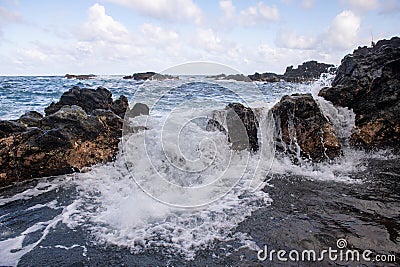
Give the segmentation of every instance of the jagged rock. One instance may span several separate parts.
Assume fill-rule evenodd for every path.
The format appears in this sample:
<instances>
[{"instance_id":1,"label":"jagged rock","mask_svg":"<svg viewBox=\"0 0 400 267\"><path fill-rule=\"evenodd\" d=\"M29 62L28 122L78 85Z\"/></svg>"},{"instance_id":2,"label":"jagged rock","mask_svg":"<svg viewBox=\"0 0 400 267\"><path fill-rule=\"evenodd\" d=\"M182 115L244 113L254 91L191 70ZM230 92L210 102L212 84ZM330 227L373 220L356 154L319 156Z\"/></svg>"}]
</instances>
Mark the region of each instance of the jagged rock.
<instances>
[{"instance_id":1,"label":"jagged rock","mask_svg":"<svg viewBox=\"0 0 400 267\"><path fill-rule=\"evenodd\" d=\"M237 81L250 82L252 81L249 77L242 74L233 74L227 75L223 74L219 74L219 75L212 76L208 76L205 78L210 78L218 80L232 80Z\"/></svg>"},{"instance_id":2,"label":"jagged rock","mask_svg":"<svg viewBox=\"0 0 400 267\"><path fill-rule=\"evenodd\" d=\"M113 102L112 97L112 93L104 87L99 87L96 89L85 89L78 86L74 86L73 88L63 94L60 99L58 103L51 103L49 107L45 108L46 116L54 113L61 109L65 105L76 105L82 107L86 113L91 113L93 110L98 109L112 110L116 111L119 116L123 118L125 113L125 111L128 107L128 101L126 97L122 96L118 99Z\"/></svg>"},{"instance_id":3,"label":"jagged rock","mask_svg":"<svg viewBox=\"0 0 400 267\"><path fill-rule=\"evenodd\" d=\"M164 74L161 74L153 72L145 72L143 73L135 73L132 75L124 76L123 79L127 79L142 80L157 80L174 79L180 79L176 76L168 75Z\"/></svg>"},{"instance_id":4,"label":"jagged rock","mask_svg":"<svg viewBox=\"0 0 400 267\"><path fill-rule=\"evenodd\" d=\"M28 127L40 127L40 122L43 117L43 115L38 112L34 111L29 111L22 115L17 121L23 124Z\"/></svg>"},{"instance_id":5,"label":"jagged rock","mask_svg":"<svg viewBox=\"0 0 400 267\"><path fill-rule=\"evenodd\" d=\"M252 109L239 103L229 103L223 111L214 111L207 123L206 130L211 131L219 130L223 133L228 135L228 141L232 144L231 147L234 150L242 150L247 149L251 151L257 151L259 148L257 132L258 122Z\"/></svg>"},{"instance_id":6,"label":"jagged rock","mask_svg":"<svg viewBox=\"0 0 400 267\"><path fill-rule=\"evenodd\" d=\"M221 123L216 120L211 118L212 119L209 119L206 126L206 130L209 131L217 131L217 130L225 134L227 134L226 130L221 124Z\"/></svg>"},{"instance_id":7,"label":"jagged rock","mask_svg":"<svg viewBox=\"0 0 400 267\"><path fill-rule=\"evenodd\" d=\"M18 122L12 121L0 120L0 138L2 138L18 133L26 131L27 127L23 124Z\"/></svg>"},{"instance_id":8,"label":"jagged rock","mask_svg":"<svg viewBox=\"0 0 400 267\"><path fill-rule=\"evenodd\" d=\"M63 174L70 173L94 164L106 162L113 159L118 149L118 145L122 134L123 119L111 110L112 105L111 96L106 89L102 88L97 90L74 88L63 95L57 104L52 103L50 111L45 117L40 118L39 113L31 112L24 115L18 120L23 121L34 116L39 121L34 123L36 127L31 127L31 120L26 121L29 127L21 123L13 121L0 121L0 186L6 185L31 178ZM77 103L84 106L72 105L62 105L59 103ZM122 97L118 100L124 103L126 98ZM108 109L100 109L96 107L105 107ZM122 107L115 110L122 111ZM91 110L90 114L85 110Z\"/></svg>"},{"instance_id":9,"label":"jagged rock","mask_svg":"<svg viewBox=\"0 0 400 267\"><path fill-rule=\"evenodd\" d=\"M132 109L128 111L127 116L127 117L132 118L137 117L135 116L145 115L149 115L149 109L147 105L145 104L139 103L135 103L135 104Z\"/></svg>"},{"instance_id":10,"label":"jagged rock","mask_svg":"<svg viewBox=\"0 0 400 267\"><path fill-rule=\"evenodd\" d=\"M255 81L278 82L282 80L289 82L303 82L312 81L317 79L324 73L332 72L334 65L330 64L320 63L316 61L307 61L297 67L299 68L294 69L293 66L288 66L284 74L282 75L268 72L260 74L256 72L254 75L250 75L248 76L251 80Z\"/></svg>"},{"instance_id":11,"label":"jagged rock","mask_svg":"<svg viewBox=\"0 0 400 267\"><path fill-rule=\"evenodd\" d=\"M111 105L111 107L110 107L113 112L122 118L124 118L125 114L129 109L129 103L127 97L123 95L121 95L119 99L115 100Z\"/></svg>"},{"instance_id":12,"label":"jagged rock","mask_svg":"<svg viewBox=\"0 0 400 267\"><path fill-rule=\"evenodd\" d=\"M333 159L341 154L341 147L332 125L322 113L317 104L314 100L311 94L295 94L284 96L272 109L276 125L276 137L278 145L278 149L287 153L317 161L322 161L328 159Z\"/></svg>"},{"instance_id":13,"label":"jagged rock","mask_svg":"<svg viewBox=\"0 0 400 267\"><path fill-rule=\"evenodd\" d=\"M336 105L352 109L356 115L355 122L355 128L353 131L350 142L354 145L360 145L368 148L381 147L387 147L400 148L400 142L400 38L395 37L390 40L384 40L378 41L376 45L370 48L364 47L356 49L353 54L345 56L341 63L331 87L321 89L319 95Z\"/></svg>"},{"instance_id":14,"label":"jagged rock","mask_svg":"<svg viewBox=\"0 0 400 267\"><path fill-rule=\"evenodd\" d=\"M64 77L68 79L73 79L84 80L91 79L96 77L97 76L93 74L85 75L76 75L66 74Z\"/></svg>"},{"instance_id":15,"label":"jagged rock","mask_svg":"<svg viewBox=\"0 0 400 267\"><path fill-rule=\"evenodd\" d=\"M270 73L268 72L260 74L260 73L257 72L253 75L248 75L249 78L253 81L273 82L278 82L281 80L281 76L283 75L279 75L274 73Z\"/></svg>"},{"instance_id":16,"label":"jagged rock","mask_svg":"<svg viewBox=\"0 0 400 267\"><path fill-rule=\"evenodd\" d=\"M317 79L322 75L320 74L329 72L330 67L331 68L335 66L334 65L322 63L318 63L317 61L309 61L307 62L302 63L304 64L299 65L297 69L295 69L291 66L287 67L285 73L283 74L283 78L285 81L292 82L297 82L313 80Z\"/></svg>"}]
</instances>

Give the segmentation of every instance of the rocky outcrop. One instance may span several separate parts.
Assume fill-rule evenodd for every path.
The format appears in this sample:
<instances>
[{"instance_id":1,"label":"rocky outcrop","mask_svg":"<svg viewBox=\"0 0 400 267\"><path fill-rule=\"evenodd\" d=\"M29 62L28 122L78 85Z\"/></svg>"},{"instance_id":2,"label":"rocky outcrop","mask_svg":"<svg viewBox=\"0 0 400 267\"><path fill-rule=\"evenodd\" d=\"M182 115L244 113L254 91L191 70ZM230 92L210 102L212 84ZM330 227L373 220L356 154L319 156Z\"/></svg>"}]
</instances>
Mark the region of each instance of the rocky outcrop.
<instances>
[{"instance_id":1,"label":"rocky outcrop","mask_svg":"<svg viewBox=\"0 0 400 267\"><path fill-rule=\"evenodd\" d=\"M318 63L317 61L308 61L300 65L295 69L291 66L287 67L285 72L283 75L283 79L288 82L297 82L308 81L317 79L322 75L320 74L325 73L329 72L330 68L334 68L334 65L322 63Z\"/></svg>"},{"instance_id":2,"label":"rocky outcrop","mask_svg":"<svg viewBox=\"0 0 400 267\"><path fill-rule=\"evenodd\" d=\"M153 72L146 72L142 73L135 73L132 75L124 76L123 79L132 79L140 81L141 80L157 80L176 79L180 79L176 76L169 75L163 74L161 74Z\"/></svg>"},{"instance_id":3,"label":"rocky outcrop","mask_svg":"<svg viewBox=\"0 0 400 267\"><path fill-rule=\"evenodd\" d=\"M271 109L274 116L276 127L276 133L277 149L291 155L295 155L296 159L300 157L309 159L317 162L329 159L334 159L341 154L341 147L332 125L322 113L318 105L310 94L294 94L290 96L286 95Z\"/></svg>"},{"instance_id":4,"label":"rocky outcrop","mask_svg":"<svg viewBox=\"0 0 400 267\"><path fill-rule=\"evenodd\" d=\"M250 82L252 81L249 77L242 74L232 74L228 75L222 74L218 74L220 75L211 76L207 76L207 78L210 78L218 80L231 80L245 82Z\"/></svg>"},{"instance_id":5,"label":"rocky outcrop","mask_svg":"<svg viewBox=\"0 0 400 267\"><path fill-rule=\"evenodd\" d=\"M258 122L252 109L239 103L231 103L226 106L225 110L215 111L211 116L206 127L207 131L214 131L218 130L225 134L227 134L228 140L231 144L231 148L234 150L242 150L247 149L250 151L257 151L259 148L257 130L258 132Z\"/></svg>"},{"instance_id":6,"label":"rocky outcrop","mask_svg":"<svg viewBox=\"0 0 400 267\"><path fill-rule=\"evenodd\" d=\"M395 37L390 40L384 40L378 41L374 47L361 47L355 50L352 54L345 56L341 63L331 87L322 89L318 94L335 105L349 108L353 110L356 115L355 122L355 127L351 136L350 144L362 146L367 148L382 147L400 148L400 101L400 38Z\"/></svg>"},{"instance_id":7,"label":"rocky outcrop","mask_svg":"<svg viewBox=\"0 0 400 267\"><path fill-rule=\"evenodd\" d=\"M36 112L28 112L15 121L0 121L0 186L6 185L31 178L63 174L78 171L87 166L112 160L117 151L122 132L124 108L127 104L127 100L124 96L113 102L111 98L111 94L106 88L99 88L95 90L74 87L63 95L58 103L52 103L46 110L46 117Z\"/></svg>"},{"instance_id":8,"label":"rocky outcrop","mask_svg":"<svg viewBox=\"0 0 400 267\"><path fill-rule=\"evenodd\" d=\"M93 74L85 75L78 75L66 74L64 77L68 79L72 79L85 80L91 79L96 77L97 76Z\"/></svg>"},{"instance_id":9,"label":"rocky outcrop","mask_svg":"<svg viewBox=\"0 0 400 267\"><path fill-rule=\"evenodd\" d=\"M291 96L285 96L272 108L272 112L275 123L275 139L277 146L277 150L292 157L293 161L297 162L302 159L310 160L316 162L334 159L342 154L341 146L337 137L333 126L322 113L318 105L310 94L295 94ZM206 130L213 131L217 130L227 135L232 149L237 150L247 149L251 151L256 151L259 149L258 130L259 125L256 114L262 110L257 109L253 110L238 103L231 103L222 111L214 111L206 126Z\"/></svg>"},{"instance_id":10,"label":"rocky outcrop","mask_svg":"<svg viewBox=\"0 0 400 267\"><path fill-rule=\"evenodd\" d=\"M268 72L260 74L261 73L256 72L256 73L252 75L248 75L249 78L253 81L271 82L277 82L281 81L282 77L282 75L280 75L273 73Z\"/></svg>"},{"instance_id":11,"label":"rocky outcrop","mask_svg":"<svg viewBox=\"0 0 400 267\"><path fill-rule=\"evenodd\" d=\"M63 94L60 99L57 103L51 103L45 110L46 115L50 115L56 112L66 105L76 105L82 107L85 112L90 113L95 109L99 109L112 110L118 115L123 118L125 112L128 105L128 100L125 96L121 96L117 101L113 102L112 95L110 91L102 87L98 87L97 89L82 89L78 86L74 86L73 88Z\"/></svg>"},{"instance_id":12,"label":"rocky outcrop","mask_svg":"<svg viewBox=\"0 0 400 267\"><path fill-rule=\"evenodd\" d=\"M256 72L254 75L247 76L253 81L276 82L278 82L282 80L288 82L305 82L312 81L317 79L324 73L332 72L334 65L330 64L320 63L316 61L309 61L299 65L295 70L292 65L287 67L285 72L283 75L272 73L267 72L261 74Z\"/></svg>"}]
</instances>

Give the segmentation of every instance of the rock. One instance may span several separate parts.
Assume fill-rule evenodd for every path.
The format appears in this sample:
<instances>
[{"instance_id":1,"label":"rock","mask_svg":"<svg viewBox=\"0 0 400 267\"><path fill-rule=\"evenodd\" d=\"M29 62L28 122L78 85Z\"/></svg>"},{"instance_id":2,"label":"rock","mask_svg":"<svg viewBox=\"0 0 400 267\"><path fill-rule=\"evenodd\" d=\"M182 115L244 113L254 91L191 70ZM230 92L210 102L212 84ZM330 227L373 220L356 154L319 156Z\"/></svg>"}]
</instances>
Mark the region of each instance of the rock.
<instances>
[{"instance_id":1,"label":"rock","mask_svg":"<svg viewBox=\"0 0 400 267\"><path fill-rule=\"evenodd\" d=\"M223 74L219 74L219 75L212 76L208 76L205 78L210 78L218 80L232 80L236 81L251 82L251 79L248 77L242 74L233 74L227 75Z\"/></svg>"},{"instance_id":2,"label":"rock","mask_svg":"<svg viewBox=\"0 0 400 267\"><path fill-rule=\"evenodd\" d=\"M40 127L40 122L43 117L43 115L38 112L34 111L29 111L24 114L17 120L18 122L23 124L28 127Z\"/></svg>"},{"instance_id":3,"label":"rock","mask_svg":"<svg viewBox=\"0 0 400 267\"><path fill-rule=\"evenodd\" d=\"M85 75L76 75L66 74L64 77L68 79L73 79L84 80L91 79L96 77L97 76L93 74Z\"/></svg>"},{"instance_id":4,"label":"rock","mask_svg":"<svg viewBox=\"0 0 400 267\"><path fill-rule=\"evenodd\" d=\"M128 111L127 116L127 117L132 118L137 117L135 116L145 115L149 115L149 109L147 105L145 104L139 103L135 103L135 104L132 109Z\"/></svg>"},{"instance_id":5,"label":"rock","mask_svg":"<svg viewBox=\"0 0 400 267\"><path fill-rule=\"evenodd\" d=\"M209 131L217 131L217 130L225 134L227 134L227 132L225 128L221 125L221 123L214 119L209 119L206 126L206 130Z\"/></svg>"},{"instance_id":6,"label":"rock","mask_svg":"<svg viewBox=\"0 0 400 267\"><path fill-rule=\"evenodd\" d=\"M120 98L112 102L111 107L110 107L113 112L122 118L124 118L125 114L129 109L129 103L127 97L123 95L121 95Z\"/></svg>"},{"instance_id":7,"label":"rock","mask_svg":"<svg viewBox=\"0 0 400 267\"><path fill-rule=\"evenodd\" d=\"M334 65L322 63L318 63L317 61L309 61L307 62L302 63L304 64L299 65L297 69L295 69L291 66L287 67L285 72L283 75L283 79L288 82L297 82L308 81L317 79L322 75L320 74L329 72L330 67L331 68L335 66Z\"/></svg>"},{"instance_id":8,"label":"rock","mask_svg":"<svg viewBox=\"0 0 400 267\"><path fill-rule=\"evenodd\" d=\"M27 127L23 124L18 122L12 121L0 120L0 138L3 138L14 134L17 133L23 132L27 130Z\"/></svg>"},{"instance_id":9,"label":"rock","mask_svg":"<svg viewBox=\"0 0 400 267\"><path fill-rule=\"evenodd\" d=\"M341 154L341 147L332 125L322 113L317 104L314 100L311 94L295 94L284 96L272 109L276 125L276 130L277 148L287 153L300 157L306 158L317 162L329 159L333 159Z\"/></svg>"},{"instance_id":10,"label":"rock","mask_svg":"<svg viewBox=\"0 0 400 267\"><path fill-rule=\"evenodd\" d=\"M281 80L281 76L283 75L279 75L274 73L270 73L268 72L260 74L256 72L254 75L248 75L249 78L253 81L273 82L278 82Z\"/></svg>"},{"instance_id":11,"label":"rock","mask_svg":"<svg viewBox=\"0 0 400 267\"><path fill-rule=\"evenodd\" d=\"M288 66L284 74L282 75L268 72L260 74L256 72L254 75L247 76L253 81L278 82L282 80L289 82L304 82L316 80L320 77L322 73L326 73L334 71L334 65L330 64L320 63L316 61L307 61L297 67L299 68L294 69L293 66Z\"/></svg>"},{"instance_id":12,"label":"rock","mask_svg":"<svg viewBox=\"0 0 400 267\"><path fill-rule=\"evenodd\" d=\"M132 79L140 81L141 80L156 80L175 79L179 79L179 77L170 75L156 73L154 72L145 72L143 73L135 73L132 75L124 76L123 79Z\"/></svg>"},{"instance_id":13,"label":"rock","mask_svg":"<svg viewBox=\"0 0 400 267\"><path fill-rule=\"evenodd\" d=\"M112 160L115 156L122 133L123 119L112 111L111 95L107 89L94 90L75 88L66 93L57 104L52 104L52 112L40 119L40 113L30 112L23 115L19 120L23 121L27 118L35 117L39 122L35 122L36 127L30 127L31 121L27 121L27 126L21 123L13 121L0 121L0 168L0 187L16 182L32 178L64 174L70 173L98 163L103 163ZM77 101L84 106L72 105L60 105L69 101L73 102ZM120 97L120 101L125 103L126 98ZM107 109L100 109L96 107L107 107ZM122 111L122 107L114 110ZM85 110L91 110L90 114ZM54 109L55 105L59 109Z\"/></svg>"},{"instance_id":14,"label":"rock","mask_svg":"<svg viewBox=\"0 0 400 267\"><path fill-rule=\"evenodd\" d=\"M242 150L247 149L254 152L259 149L258 138L257 134L258 122L252 109L239 103L231 103L226 106L225 111L214 111L206 126L206 130L211 131L219 130L223 133L228 135L228 141L232 144L231 147L234 150Z\"/></svg>"},{"instance_id":15,"label":"rock","mask_svg":"<svg viewBox=\"0 0 400 267\"><path fill-rule=\"evenodd\" d=\"M258 122L252 108L246 107L239 103L230 103L225 109L227 110L226 117L226 123L228 132L229 140L232 144L232 149L237 150L249 149L251 151L256 151L259 149L257 131L258 126Z\"/></svg>"},{"instance_id":16,"label":"rock","mask_svg":"<svg viewBox=\"0 0 400 267\"><path fill-rule=\"evenodd\" d=\"M126 97L122 96L117 100L113 102L112 95L110 91L102 87L98 87L97 89L83 89L78 86L74 86L73 88L63 94L60 99L58 103L51 103L49 107L45 108L46 116L54 113L61 109L62 106L67 105L76 105L82 107L86 113L90 113L96 109L103 109L107 110L111 109L116 110L122 118L124 113L124 108L128 106L128 102Z\"/></svg>"},{"instance_id":17,"label":"rock","mask_svg":"<svg viewBox=\"0 0 400 267\"><path fill-rule=\"evenodd\" d=\"M378 41L374 47L369 48L365 47L361 47L357 49L350 55L344 57L339 67L335 78L332 83L332 87L323 88L319 94L327 100L338 106L346 107L353 110L356 115L355 122L355 127L351 136L350 142L352 145L361 146L368 148L380 148L385 147L400 148L400 38L395 37L390 40L384 40Z\"/></svg>"}]
</instances>

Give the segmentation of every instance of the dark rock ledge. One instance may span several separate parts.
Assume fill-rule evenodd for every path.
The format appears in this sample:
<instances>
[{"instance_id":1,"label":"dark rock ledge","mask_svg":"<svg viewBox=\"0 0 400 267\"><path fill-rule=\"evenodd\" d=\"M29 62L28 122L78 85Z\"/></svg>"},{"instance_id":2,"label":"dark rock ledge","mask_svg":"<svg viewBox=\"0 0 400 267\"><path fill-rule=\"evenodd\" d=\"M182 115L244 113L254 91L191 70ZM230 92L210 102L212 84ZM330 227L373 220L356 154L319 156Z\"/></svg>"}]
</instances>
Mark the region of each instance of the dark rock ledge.
<instances>
[{"instance_id":1,"label":"dark rock ledge","mask_svg":"<svg viewBox=\"0 0 400 267\"><path fill-rule=\"evenodd\" d=\"M352 109L356 115L355 124L350 141L352 145L359 146L366 148L382 148L389 147L399 151L400 145L400 38L394 37L390 40L384 40L378 41L374 47L361 47L357 49L351 54L344 57L338 70L331 87L323 88L318 94L335 105Z\"/></svg>"},{"instance_id":2,"label":"dark rock ledge","mask_svg":"<svg viewBox=\"0 0 400 267\"><path fill-rule=\"evenodd\" d=\"M72 89L64 93L59 102L53 103L45 109L46 117L35 111L29 112L21 116L18 120L10 121L0 121L0 187L16 182L32 178L72 173L80 170L84 167L99 163L107 162L113 159L117 151L122 132L123 117L128 107L128 99L123 96L113 102L111 92L104 88L100 87L96 89L82 89L74 86Z\"/></svg>"}]
</instances>

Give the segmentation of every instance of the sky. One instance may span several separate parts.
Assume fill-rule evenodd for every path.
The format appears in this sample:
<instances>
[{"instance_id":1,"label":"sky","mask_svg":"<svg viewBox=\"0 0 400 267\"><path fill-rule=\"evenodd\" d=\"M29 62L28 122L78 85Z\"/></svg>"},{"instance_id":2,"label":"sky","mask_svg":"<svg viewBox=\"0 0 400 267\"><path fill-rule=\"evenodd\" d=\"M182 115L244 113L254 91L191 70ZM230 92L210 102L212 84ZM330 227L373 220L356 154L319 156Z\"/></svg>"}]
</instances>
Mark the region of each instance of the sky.
<instances>
[{"instance_id":1,"label":"sky","mask_svg":"<svg viewBox=\"0 0 400 267\"><path fill-rule=\"evenodd\" d=\"M308 60L313 60L338 65L343 57L359 46L371 45L371 40L388 39L394 36L400 36L400 0L261 0L255 1L213 0L94 0L0 0L0 75L63 75L67 73L78 74L131 74L135 72L150 71L160 72L172 66L195 61L210 61L226 65L245 74L268 72L283 73L288 65L296 66Z\"/></svg>"}]
</instances>

